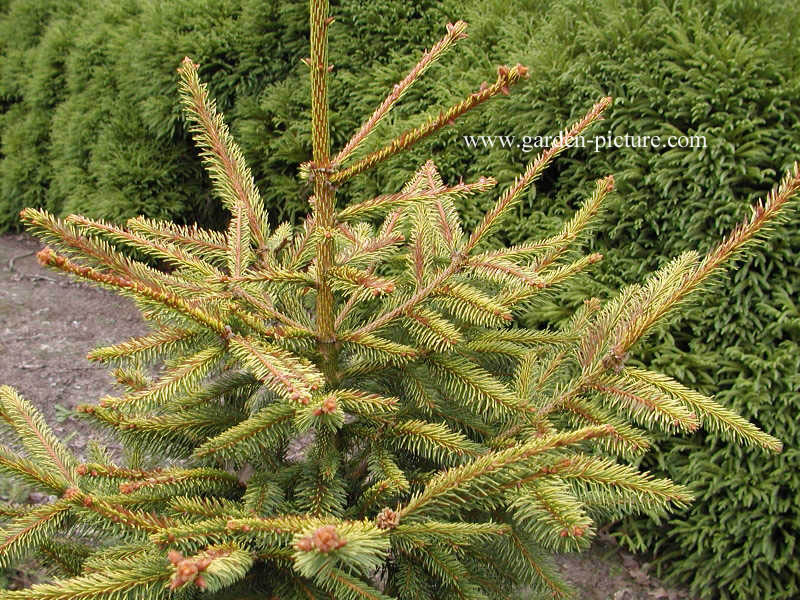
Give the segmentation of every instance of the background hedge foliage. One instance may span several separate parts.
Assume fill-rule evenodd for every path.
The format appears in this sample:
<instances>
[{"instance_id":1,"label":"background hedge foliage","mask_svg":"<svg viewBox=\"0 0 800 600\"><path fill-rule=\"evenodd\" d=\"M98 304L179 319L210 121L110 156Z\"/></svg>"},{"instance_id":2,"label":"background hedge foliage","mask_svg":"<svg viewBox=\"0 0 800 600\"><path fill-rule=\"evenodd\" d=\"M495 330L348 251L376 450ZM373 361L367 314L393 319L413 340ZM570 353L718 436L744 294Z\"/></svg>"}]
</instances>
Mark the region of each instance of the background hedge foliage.
<instances>
[{"instance_id":1,"label":"background hedge foliage","mask_svg":"<svg viewBox=\"0 0 800 600\"><path fill-rule=\"evenodd\" d=\"M447 180L490 174L507 184L531 157L518 149L468 150L462 135L535 135L555 132L604 93L616 97L615 105L603 127L614 134L706 135L705 150L572 149L529 196L504 236L512 243L553 229L589 190L594 179L614 172L620 193L593 245L607 257L583 284L598 294L633 280L684 249L705 249L742 217L748 203L766 191L800 151L800 47L792 37L800 28L800 7L782 1L732 0L684 2L678 0L520 1L481 0L401 2L389 0L344 0L333 3L338 22L332 28L334 138L340 145L416 59L409 54L440 37L443 23L462 17L470 23L470 41L451 54L448 66L435 66L381 127L388 136L419 122L412 115L450 104L493 77L498 62L530 65L532 79L425 145L342 189L341 202L401 187L410 172L432 154ZM307 72L297 59L306 53L306 10L304 2L249 0L120 0L0 0L0 230L15 228L21 207L38 206L118 220L139 214L214 225L221 217L178 112L175 66L186 53L195 59L247 156L275 220L291 220L305 211L307 190L297 183L296 165L309 157ZM785 453L772 458L713 441L709 451L698 438L663 443L648 465L694 487L698 498L692 509L659 526L647 518L618 524L618 536L636 549L656 550L661 568L703 598L788 599L800 595L800 566L794 557L796 532L800 530L800 427L797 420L800 356L800 314L797 289L800 273L800 217L783 226L725 281L724 294L708 294L674 327L653 338L637 356L734 407L786 442ZM556 320L564 316L575 295L568 293L533 312L529 319ZM478 198L464 208L468 219L476 220L487 200Z\"/></svg>"}]
</instances>

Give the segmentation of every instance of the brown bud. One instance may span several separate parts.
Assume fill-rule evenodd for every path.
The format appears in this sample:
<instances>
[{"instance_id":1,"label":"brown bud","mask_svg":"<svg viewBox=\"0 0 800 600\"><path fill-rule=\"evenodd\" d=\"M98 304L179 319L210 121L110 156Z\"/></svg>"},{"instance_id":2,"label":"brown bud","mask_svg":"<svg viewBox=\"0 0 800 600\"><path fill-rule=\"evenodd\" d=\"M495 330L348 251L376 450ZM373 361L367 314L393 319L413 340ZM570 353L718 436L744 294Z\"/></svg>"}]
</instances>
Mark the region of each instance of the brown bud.
<instances>
[{"instance_id":1,"label":"brown bud","mask_svg":"<svg viewBox=\"0 0 800 600\"><path fill-rule=\"evenodd\" d=\"M185 560L178 564L176 570L177 575L188 580L193 577L197 575L198 571L196 564L189 560Z\"/></svg>"},{"instance_id":2,"label":"brown bud","mask_svg":"<svg viewBox=\"0 0 800 600\"><path fill-rule=\"evenodd\" d=\"M342 547L346 545L346 541L340 538L334 525L329 525L318 528L312 535L311 539L312 545L323 554Z\"/></svg>"},{"instance_id":3,"label":"brown bud","mask_svg":"<svg viewBox=\"0 0 800 600\"><path fill-rule=\"evenodd\" d=\"M384 529L388 530L393 529L399 524L400 518L399 513L386 506L376 517L376 524L379 529Z\"/></svg>"},{"instance_id":4,"label":"brown bud","mask_svg":"<svg viewBox=\"0 0 800 600\"><path fill-rule=\"evenodd\" d=\"M327 396L323 401L320 409L322 413L326 414L330 414L337 410L337 404L336 400L334 396Z\"/></svg>"},{"instance_id":5,"label":"brown bud","mask_svg":"<svg viewBox=\"0 0 800 600\"><path fill-rule=\"evenodd\" d=\"M39 251L36 255L38 261L41 265L46 266L53 257L53 252L48 246Z\"/></svg>"},{"instance_id":6,"label":"brown bud","mask_svg":"<svg viewBox=\"0 0 800 600\"><path fill-rule=\"evenodd\" d=\"M304 537L296 542L295 547L298 550L305 552L311 551L313 549L313 545L312 541L310 537Z\"/></svg>"}]
</instances>

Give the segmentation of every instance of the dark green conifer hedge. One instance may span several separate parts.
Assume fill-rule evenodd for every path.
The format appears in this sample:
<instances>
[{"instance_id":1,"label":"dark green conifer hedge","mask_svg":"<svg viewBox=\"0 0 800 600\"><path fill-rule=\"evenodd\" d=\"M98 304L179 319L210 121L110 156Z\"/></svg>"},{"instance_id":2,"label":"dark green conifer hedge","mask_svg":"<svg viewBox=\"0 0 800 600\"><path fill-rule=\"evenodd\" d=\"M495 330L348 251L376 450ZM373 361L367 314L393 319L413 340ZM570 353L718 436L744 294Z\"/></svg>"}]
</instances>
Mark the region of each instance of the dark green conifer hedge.
<instances>
[{"instance_id":1,"label":"dark green conifer hedge","mask_svg":"<svg viewBox=\"0 0 800 600\"><path fill-rule=\"evenodd\" d=\"M517 149L468 150L462 135L552 135L552 123L565 123L599 95L612 94L616 101L603 128L615 134L705 135L706 150L624 148L569 151L519 208L527 217L506 232L509 243L538 236L575 209L582 182L614 172L620 193L594 246L606 255L597 277L584 283L601 294L657 266L653 261L704 245L729 229L800 152L800 48L792 37L800 27L800 9L780 0L542 2L486 0L404 2L343 0L332 7L338 23L330 30L335 70L331 92L333 114L332 132L337 146L384 96L361 76L370 68L388 89L408 67L410 50L436 38L442 24L458 17L469 21L472 42L451 55L462 83L443 87L436 76L421 81L381 127L394 134L406 128L420 105L445 104L472 91L468 86L501 57L531 66L532 77L516 92L341 191L341 203L404 184L405 173L447 148L448 162L439 164L448 181L491 173L506 184L530 157ZM305 3L252 0L199 1L0 0L0 230L16 227L19 208L31 205L120 221L135 214L216 223L209 187L174 103L177 81L173 67L188 53L204 66L201 74L229 120L275 219L290 219L305 209L306 198L296 193L294 165L307 158L308 73L289 59L305 49ZM775 458L751 460L748 451L720 444L705 450L699 438L665 443L649 467L664 470L676 480L700 482L693 508L671 521L657 551L666 570L703 598L790 599L800 594L800 568L794 559L794 536L800 528L800 429L795 418L800 374L800 318L797 287L800 276L800 218L786 224L733 275L735 294L722 298L708 293L678 327L654 341L655 367L706 393L711 393L783 440L787 449ZM645 519L622 524L617 532L633 547L653 549L664 532ZM466 202L462 212L469 226L487 207ZM549 306L542 306L530 319L559 319Z\"/></svg>"}]
</instances>

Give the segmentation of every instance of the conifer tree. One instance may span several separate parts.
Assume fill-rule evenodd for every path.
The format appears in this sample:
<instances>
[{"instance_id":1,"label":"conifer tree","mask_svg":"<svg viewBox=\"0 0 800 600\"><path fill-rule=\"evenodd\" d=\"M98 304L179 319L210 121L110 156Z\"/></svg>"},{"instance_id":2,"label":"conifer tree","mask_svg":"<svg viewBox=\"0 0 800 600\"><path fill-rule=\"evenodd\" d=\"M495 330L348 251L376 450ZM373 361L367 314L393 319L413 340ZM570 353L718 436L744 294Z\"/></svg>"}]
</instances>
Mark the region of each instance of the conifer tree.
<instances>
[{"instance_id":1,"label":"conifer tree","mask_svg":"<svg viewBox=\"0 0 800 600\"><path fill-rule=\"evenodd\" d=\"M330 152L327 33L331 21L326 0L310 0L311 158L299 170L313 190L308 217L298 226L270 224L248 167L190 58L178 67L182 104L217 194L232 218L225 233L136 217L121 226L73 215L62 221L42 210L25 209L21 218L48 246L38 254L42 264L116 291L136 303L153 332L91 352L88 359L111 366L125 393L80 408L86 419L115 433L128 449L123 462L96 446L83 464L58 441L35 409L11 387L0 387L0 416L11 445L0 447L3 472L57 496L54 502L34 508L3 504L0 565L37 553L59 574L53 582L0 593L5 600L71 600L187 598L232 599L506 599L523 588L527 597L569 597L549 555L588 547L599 520L637 511L659 512L686 506L692 499L687 487L641 472L628 462L649 448L648 429L678 434L706 425L752 447L779 452L781 443L713 400L662 374L626 364L637 344L786 212L800 185L797 165L742 224L705 256L688 251L607 302L589 297L564 326L545 329L522 328L514 319L530 305L603 257L577 254L576 245L600 213L615 184L611 175L597 181L581 207L555 236L494 250L488 240L551 161L602 117L612 100L603 98L526 167L472 231L466 231L456 210L461 197L494 193L494 178L445 183L431 160L420 166L403 188L347 206L336 206L336 189L361 173L416 144L528 76L525 66L499 66L495 81L370 153L357 150L419 77L465 35L466 23L452 23L338 153Z\"/></svg>"}]
</instances>

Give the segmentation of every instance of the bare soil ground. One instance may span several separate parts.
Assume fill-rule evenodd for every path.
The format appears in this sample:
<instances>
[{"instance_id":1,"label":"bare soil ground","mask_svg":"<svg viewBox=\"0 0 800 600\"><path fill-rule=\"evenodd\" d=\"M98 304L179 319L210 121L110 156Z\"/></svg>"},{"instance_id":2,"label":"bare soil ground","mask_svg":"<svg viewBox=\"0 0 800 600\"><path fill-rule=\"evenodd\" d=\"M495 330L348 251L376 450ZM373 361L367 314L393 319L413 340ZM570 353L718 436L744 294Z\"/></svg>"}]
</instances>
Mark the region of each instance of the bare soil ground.
<instances>
[{"instance_id":1,"label":"bare soil ground","mask_svg":"<svg viewBox=\"0 0 800 600\"><path fill-rule=\"evenodd\" d=\"M43 268L37 262L35 254L42 246L39 242L26 236L7 235L0 237L0 384L10 385L40 409L53 429L79 457L83 452L90 435L83 424L72 415L73 409L79 404L95 402L101 396L113 392L113 379L105 369L88 361L85 355L94 347L119 341L148 332L132 303L105 290L94 288Z\"/></svg>"},{"instance_id":2,"label":"bare soil ground","mask_svg":"<svg viewBox=\"0 0 800 600\"><path fill-rule=\"evenodd\" d=\"M42 245L26 235L0 235L0 384L11 385L40 409L55 432L81 458L89 439L99 439L98 431L90 431L74 415L74 408L79 404L96 402L101 396L114 392L114 381L105 369L87 362L86 353L94 347L118 342L148 332L132 303L107 291L76 282L40 267L34 255ZM578 555L560 555L557 560L566 576L578 589L580 600L675 600L689 598L684 591L667 588L647 573L647 566L641 559L623 551L608 537L601 537L588 552ZM40 577L29 569L12 573L8 585L14 587L31 583ZM7 494L8 487L0 479L0 496ZM28 501L39 502L44 500L32 493ZM114 440L104 440L114 447Z\"/></svg>"}]
</instances>

